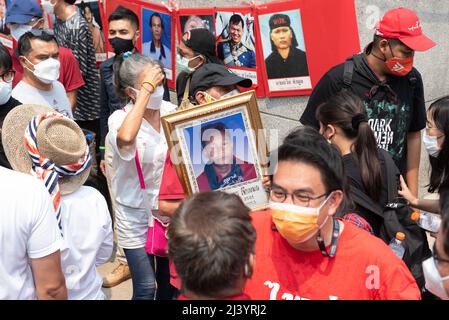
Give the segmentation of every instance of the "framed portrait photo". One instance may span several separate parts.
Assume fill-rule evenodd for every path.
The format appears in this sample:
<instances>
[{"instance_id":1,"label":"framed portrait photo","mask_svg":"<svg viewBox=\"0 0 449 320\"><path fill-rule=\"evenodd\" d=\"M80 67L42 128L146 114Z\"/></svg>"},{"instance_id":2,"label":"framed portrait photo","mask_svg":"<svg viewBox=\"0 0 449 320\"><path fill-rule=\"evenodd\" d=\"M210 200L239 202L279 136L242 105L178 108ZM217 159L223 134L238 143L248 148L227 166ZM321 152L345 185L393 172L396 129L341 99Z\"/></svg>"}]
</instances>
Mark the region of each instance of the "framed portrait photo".
<instances>
[{"instance_id":1,"label":"framed portrait photo","mask_svg":"<svg viewBox=\"0 0 449 320\"><path fill-rule=\"evenodd\" d=\"M261 8L258 12L258 18L260 45L262 53L263 66L267 95L277 95L274 93L297 94L310 94L312 87L307 48L304 36L303 29L301 10L298 5L290 2L281 4L271 5Z\"/></svg>"},{"instance_id":2,"label":"framed portrait photo","mask_svg":"<svg viewBox=\"0 0 449 320\"><path fill-rule=\"evenodd\" d=\"M259 210L267 207L267 194L263 185L263 177L267 162L267 148L254 90L244 93L190 109L176 112L162 117L162 124L170 150L171 158L185 190L189 195L194 193L218 190L239 195L246 205L253 210Z\"/></svg>"}]
</instances>

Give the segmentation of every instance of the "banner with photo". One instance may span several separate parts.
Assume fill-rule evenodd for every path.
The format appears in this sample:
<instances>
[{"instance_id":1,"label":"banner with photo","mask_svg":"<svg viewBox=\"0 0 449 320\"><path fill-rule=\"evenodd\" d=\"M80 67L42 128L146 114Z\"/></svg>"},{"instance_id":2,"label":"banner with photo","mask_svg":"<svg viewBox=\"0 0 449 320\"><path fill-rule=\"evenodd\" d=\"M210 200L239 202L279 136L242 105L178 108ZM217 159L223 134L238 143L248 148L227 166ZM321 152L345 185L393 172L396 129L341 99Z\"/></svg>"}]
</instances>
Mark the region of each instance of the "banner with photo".
<instances>
[{"instance_id":1,"label":"banner with photo","mask_svg":"<svg viewBox=\"0 0 449 320\"><path fill-rule=\"evenodd\" d=\"M257 97L265 97L262 73L260 72L261 68L258 63L255 31L256 27L255 11L254 7L236 7L234 8L215 8L215 30L217 50L217 54L226 66L239 76L251 79L253 83L253 87L241 91L251 90L255 90Z\"/></svg>"},{"instance_id":2,"label":"banner with photo","mask_svg":"<svg viewBox=\"0 0 449 320\"><path fill-rule=\"evenodd\" d=\"M105 35L107 38L107 25L104 25L103 12L102 4L102 0L77 0L75 4L78 8L79 11L84 18L88 24L92 35L93 46L95 50L96 58L97 63L101 63L107 59L106 41ZM106 35L105 32L105 27L106 29Z\"/></svg>"},{"instance_id":3,"label":"banner with photo","mask_svg":"<svg viewBox=\"0 0 449 320\"><path fill-rule=\"evenodd\" d=\"M253 81L253 88L258 98L267 97L301 95L309 95L319 80L328 70L352 55L360 51L360 46L354 0L329 1L325 0L296 0L253 5L244 4L240 7L235 6L229 7L184 8L170 10L164 6L140 0L106 0L106 16L104 21L119 4L132 10L138 15L140 22L140 37L136 46L138 50L144 54L160 61L164 66L170 88L175 88L176 72L176 64L175 25L179 42L183 33L194 28L207 28L215 35L217 53L227 67L237 74ZM106 40L107 52L113 51Z\"/></svg>"},{"instance_id":4,"label":"banner with photo","mask_svg":"<svg viewBox=\"0 0 449 320\"><path fill-rule=\"evenodd\" d=\"M360 48L354 2L350 0L331 1L323 0L297 0L291 1L265 4L257 6L258 29L256 32L258 55L262 65L266 96L308 95L324 73L334 66L345 61L349 56L360 51Z\"/></svg>"}]
</instances>

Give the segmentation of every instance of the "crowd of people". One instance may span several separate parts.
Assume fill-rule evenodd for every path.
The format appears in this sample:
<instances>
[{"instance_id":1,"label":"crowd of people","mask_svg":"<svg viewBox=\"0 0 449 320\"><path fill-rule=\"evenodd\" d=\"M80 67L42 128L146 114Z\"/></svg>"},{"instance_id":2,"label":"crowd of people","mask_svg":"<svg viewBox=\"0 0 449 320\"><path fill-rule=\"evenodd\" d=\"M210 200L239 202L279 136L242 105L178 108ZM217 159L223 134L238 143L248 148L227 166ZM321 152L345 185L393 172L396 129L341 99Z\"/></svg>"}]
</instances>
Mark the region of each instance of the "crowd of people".
<instances>
[{"instance_id":1,"label":"crowd of people","mask_svg":"<svg viewBox=\"0 0 449 320\"><path fill-rule=\"evenodd\" d=\"M164 27L160 16L154 15L149 19L155 42L144 44L142 54L136 49L141 22L134 12L119 5L108 17L107 40L116 54L96 68L95 54L100 52L88 5L80 12L71 0L14 0L9 3L5 21L14 39L12 51L0 44L0 248L0 299L106 299L101 287L113 287L131 278L133 300L280 299L286 300L405 299L449 299L449 139L449 96L434 101L426 111L422 77L413 66L414 52L430 50L436 43L424 35L415 12L404 8L390 9L377 25L373 41L360 53L328 71L316 85L300 120L303 125L290 132L270 155L271 172L264 177L268 208L252 212L237 195L223 192L231 175L255 178L254 167L247 163L237 164L227 126L219 122L200 131L216 130L203 141L201 151L210 159L197 181L205 186L200 193L188 196L173 162L161 124L161 116L239 94L241 88L251 88L252 82L229 71L225 65L247 63L231 52L242 50L250 57L250 53L240 42L242 21L235 15L229 25L229 38L216 47L214 34L200 26L183 33L176 51L176 105L171 102L162 61L170 54L158 38ZM428 192L439 194L439 201L418 198L418 179L421 142L429 155L431 170ZM425 231L412 221L412 213L419 210L435 213L442 220L431 249ZM280 17L270 22L270 33L287 33L291 21ZM405 253L401 257L387 245L401 231ZM102 279L96 267L114 259L118 262L116 269ZM53 30L45 29L43 8L57 17ZM162 249L155 242L162 239Z\"/></svg>"}]
</instances>

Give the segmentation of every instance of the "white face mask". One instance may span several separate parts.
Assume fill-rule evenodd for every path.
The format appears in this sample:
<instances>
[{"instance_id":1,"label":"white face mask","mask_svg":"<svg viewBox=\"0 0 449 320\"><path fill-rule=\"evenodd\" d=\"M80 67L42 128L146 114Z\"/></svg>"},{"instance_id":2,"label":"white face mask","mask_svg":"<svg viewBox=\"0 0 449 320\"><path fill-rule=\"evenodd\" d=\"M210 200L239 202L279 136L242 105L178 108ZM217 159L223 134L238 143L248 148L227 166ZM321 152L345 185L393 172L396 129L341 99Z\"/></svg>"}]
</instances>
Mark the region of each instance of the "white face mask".
<instances>
[{"instance_id":1,"label":"white face mask","mask_svg":"<svg viewBox=\"0 0 449 320\"><path fill-rule=\"evenodd\" d=\"M10 82L0 82L0 105L2 105L6 104L9 100L11 96L12 90L12 81Z\"/></svg>"},{"instance_id":2,"label":"white face mask","mask_svg":"<svg viewBox=\"0 0 449 320\"><path fill-rule=\"evenodd\" d=\"M19 42L20 37L26 33L26 32L31 31L33 27L29 25L25 24L12 24L10 29L12 37L13 37L15 41Z\"/></svg>"},{"instance_id":3,"label":"white face mask","mask_svg":"<svg viewBox=\"0 0 449 320\"><path fill-rule=\"evenodd\" d=\"M438 270L436 266L436 262L433 257L431 257L423 262L423 270L425 278L425 283L426 281L425 287L432 293L440 298L444 300L449 300L449 296L444 286L444 281L449 281L449 276L441 277Z\"/></svg>"},{"instance_id":4,"label":"white face mask","mask_svg":"<svg viewBox=\"0 0 449 320\"><path fill-rule=\"evenodd\" d=\"M198 67L193 68L189 66L190 61L191 61L199 57L199 55L194 57L190 59L183 57L182 57L178 54L176 57L176 69L180 72L184 72L188 74L190 74L194 72Z\"/></svg>"},{"instance_id":5,"label":"white face mask","mask_svg":"<svg viewBox=\"0 0 449 320\"><path fill-rule=\"evenodd\" d=\"M146 107L146 109L156 110L160 110L163 99L164 92L164 88L162 86L158 86L154 92L150 95L150 98L148 103ZM140 90L135 89L131 88L136 94L137 96L140 94Z\"/></svg>"},{"instance_id":6,"label":"white face mask","mask_svg":"<svg viewBox=\"0 0 449 320\"><path fill-rule=\"evenodd\" d=\"M37 64L32 64L25 56L25 58L28 62L34 66L34 71L31 70L27 68L30 71L41 81L44 83L49 84L57 80L58 80L59 76L60 68L60 64L59 60L58 60L51 58L45 60Z\"/></svg>"},{"instance_id":7,"label":"white face mask","mask_svg":"<svg viewBox=\"0 0 449 320\"><path fill-rule=\"evenodd\" d=\"M41 3L43 9L49 14L54 14L54 8L56 4L57 3L53 4L52 5L51 0L42 0Z\"/></svg>"},{"instance_id":8,"label":"white face mask","mask_svg":"<svg viewBox=\"0 0 449 320\"><path fill-rule=\"evenodd\" d=\"M423 143L429 155L433 157L437 157L439 155L440 149L438 145L437 137L435 136L430 136L425 132L424 131L423 138Z\"/></svg>"}]
</instances>

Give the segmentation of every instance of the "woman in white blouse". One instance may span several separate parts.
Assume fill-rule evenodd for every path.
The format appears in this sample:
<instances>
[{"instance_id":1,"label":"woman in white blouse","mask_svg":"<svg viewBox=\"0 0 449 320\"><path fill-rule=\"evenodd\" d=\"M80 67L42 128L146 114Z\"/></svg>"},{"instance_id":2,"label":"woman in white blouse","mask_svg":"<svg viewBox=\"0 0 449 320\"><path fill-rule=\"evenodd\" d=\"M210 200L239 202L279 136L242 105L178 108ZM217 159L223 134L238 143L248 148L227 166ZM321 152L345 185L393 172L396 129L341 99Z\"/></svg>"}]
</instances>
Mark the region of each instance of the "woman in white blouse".
<instances>
[{"instance_id":1,"label":"woman in white blouse","mask_svg":"<svg viewBox=\"0 0 449 320\"><path fill-rule=\"evenodd\" d=\"M158 291L165 289L169 286L168 258L155 257L147 254L145 247L147 239L147 230L153 215L157 215L158 195L165 157L168 149L160 120L160 116L175 110L176 106L162 100L164 91L162 85L164 74L160 64L140 54L132 54L129 52L117 57L114 67L114 84L119 95L129 102L122 110L115 111L108 120L109 132L107 139L112 148L113 156L112 165L114 173L112 177L112 192L115 196L115 214L118 245L124 249L130 270L133 284L133 299L154 299L156 290L155 263L157 271L167 275L157 285ZM143 174L145 189L141 189L138 172L139 165Z\"/></svg>"}]
</instances>

